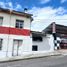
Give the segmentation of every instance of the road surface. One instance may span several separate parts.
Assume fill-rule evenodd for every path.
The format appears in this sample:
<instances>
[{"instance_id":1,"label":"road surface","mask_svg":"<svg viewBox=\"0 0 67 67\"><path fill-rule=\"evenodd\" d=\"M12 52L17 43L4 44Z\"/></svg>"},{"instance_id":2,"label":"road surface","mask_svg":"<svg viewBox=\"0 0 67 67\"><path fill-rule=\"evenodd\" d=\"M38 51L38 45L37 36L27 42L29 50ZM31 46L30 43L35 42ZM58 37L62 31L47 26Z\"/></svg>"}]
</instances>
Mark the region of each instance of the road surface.
<instances>
[{"instance_id":1,"label":"road surface","mask_svg":"<svg viewBox=\"0 0 67 67\"><path fill-rule=\"evenodd\" d=\"M0 63L0 67L67 67L67 56L51 56L53 57L48 57L38 58L25 60L16 61L10 62Z\"/></svg>"}]
</instances>

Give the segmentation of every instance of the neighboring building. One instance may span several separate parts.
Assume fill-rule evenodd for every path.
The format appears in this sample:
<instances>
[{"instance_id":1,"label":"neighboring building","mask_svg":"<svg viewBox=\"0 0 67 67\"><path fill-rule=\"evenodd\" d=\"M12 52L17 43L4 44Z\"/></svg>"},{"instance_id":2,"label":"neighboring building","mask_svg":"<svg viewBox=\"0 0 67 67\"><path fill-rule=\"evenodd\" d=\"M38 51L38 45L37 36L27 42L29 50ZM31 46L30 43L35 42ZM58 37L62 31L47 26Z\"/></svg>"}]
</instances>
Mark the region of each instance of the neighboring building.
<instances>
[{"instance_id":1,"label":"neighboring building","mask_svg":"<svg viewBox=\"0 0 67 67\"><path fill-rule=\"evenodd\" d=\"M33 15L22 12L18 12L13 10L11 11L8 9L6 9L0 8L0 59L2 57L6 57L7 56L8 57L22 55L23 53L27 53L32 51L31 46L32 48L32 38L30 38L30 26L31 28L30 24L31 26L32 17L31 16Z\"/></svg>"},{"instance_id":2,"label":"neighboring building","mask_svg":"<svg viewBox=\"0 0 67 67\"><path fill-rule=\"evenodd\" d=\"M32 43L33 43L32 47L32 51L36 51L40 52L38 51L43 52L41 51L45 52L49 52L54 51L54 49L53 36L50 34L46 34L42 32L38 32L32 31Z\"/></svg>"},{"instance_id":3,"label":"neighboring building","mask_svg":"<svg viewBox=\"0 0 67 67\"><path fill-rule=\"evenodd\" d=\"M57 24L56 25L54 21L53 23L52 23L41 32L38 32L32 31L32 39L33 43L32 47L32 51L44 51L48 52L49 51L50 52L56 50L67 49L67 26Z\"/></svg>"},{"instance_id":4,"label":"neighboring building","mask_svg":"<svg viewBox=\"0 0 67 67\"><path fill-rule=\"evenodd\" d=\"M57 24L54 22L50 24L47 28L43 30L44 33L51 34L53 36L54 40L54 50L67 49L67 26Z\"/></svg>"}]
</instances>

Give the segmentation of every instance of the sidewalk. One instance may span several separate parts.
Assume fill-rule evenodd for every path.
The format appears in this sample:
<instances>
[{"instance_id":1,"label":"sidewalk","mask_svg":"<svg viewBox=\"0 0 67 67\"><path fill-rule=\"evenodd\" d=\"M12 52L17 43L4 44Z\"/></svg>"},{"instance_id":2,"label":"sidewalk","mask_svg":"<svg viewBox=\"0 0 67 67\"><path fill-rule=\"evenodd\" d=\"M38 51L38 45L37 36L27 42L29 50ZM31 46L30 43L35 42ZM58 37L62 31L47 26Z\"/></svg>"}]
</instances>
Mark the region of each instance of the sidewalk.
<instances>
[{"instance_id":1,"label":"sidewalk","mask_svg":"<svg viewBox=\"0 0 67 67\"><path fill-rule=\"evenodd\" d=\"M63 55L67 55L67 50L63 49L62 50L58 50L59 53Z\"/></svg>"},{"instance_id":2,"label":"sidewalk","mask_svg":"<svg viewBox=\"0 0 67 67\"><path fill-rule=\"evenodd\" d=\"M59 51L53 51L55 52L50 52L46 53L42 52L38 53L29 54L21 56L17 56L9 57L1 59L0 58L0 62L6 62L13 61L22 60L35 58L43 57L56 56L62 55L63 54Z\"/></svg>"}]
</instances>

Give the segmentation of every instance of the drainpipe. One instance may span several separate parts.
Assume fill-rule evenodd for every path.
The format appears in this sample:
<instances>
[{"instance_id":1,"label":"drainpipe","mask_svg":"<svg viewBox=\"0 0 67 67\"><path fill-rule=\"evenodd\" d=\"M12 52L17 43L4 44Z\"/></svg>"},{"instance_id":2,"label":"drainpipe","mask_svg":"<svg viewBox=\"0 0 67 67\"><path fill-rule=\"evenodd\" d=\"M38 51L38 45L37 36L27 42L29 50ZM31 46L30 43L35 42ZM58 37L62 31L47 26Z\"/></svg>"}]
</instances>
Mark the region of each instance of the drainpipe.
<instances>
[{"instance_id":1,"label":"drainpipe","mask_svg":"<svg viewBox=\"0 0 67 67\"><path fill-rule=\"evenodd\" d=\"M11 16L12 10L10 10L10 16L9 25L9 29L8 40L7 46L6 57L8 57L8 53L9 43L9 38L10 32L11 20Z\"/></svg>"}]
</instances>

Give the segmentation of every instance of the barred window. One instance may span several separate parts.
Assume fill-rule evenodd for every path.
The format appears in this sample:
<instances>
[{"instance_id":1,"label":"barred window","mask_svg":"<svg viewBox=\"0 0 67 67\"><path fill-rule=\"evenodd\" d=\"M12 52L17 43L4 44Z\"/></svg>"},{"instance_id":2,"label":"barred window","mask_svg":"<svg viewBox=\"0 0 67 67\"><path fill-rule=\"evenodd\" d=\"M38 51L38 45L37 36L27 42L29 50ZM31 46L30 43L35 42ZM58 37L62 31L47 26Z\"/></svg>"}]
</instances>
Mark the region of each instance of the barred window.
<instances>
[{"instance_id":1,"label":"barred window","mask_svg":"<svg viewBox=\"0 0 67 67\"><path fill-rule=\"evenodd\" d=\"M3 17L0 17L0 26L2 26L3 21Z\"/></svg>"},{"instance_id":2,"label":"barred window","mask_svg":"<svg viewBox=\"0 0 67 67\"><path fill-rule=\"evenodd\" d=\"M0 50L2 50L2 43L3 39L0 39Z\"/></svg>"},{"instance_id":3,"label":"barred window","mask_svg":"<svg viewBox=\"0 0 67 67\"><path fill-rule=\"evenodd\" d=\"M44 39L40 36L34 36L32 37L33 41L38 41L42 42L43 40Z\"/></svg>"},{"instance_id":4,"label":"barred window","mask_svg":"<svg viewBox=\"0 0 67 67\"><path fill-rule=\"evenodd\" d=\"M38 46L37 45L33 45L32 47L32 51L38 51Z\"/></svg>"},{"instance_id":5,"label":"barred window","mask_svg":"<svg viewBox=\"0 0 67 67\"><path fill-rule=\"evenodd\" d=\"M24 24L24 21L22 20L16 20L16 24L15 27L18 28L22 29Z\"/></svg>"}]
</instances>

